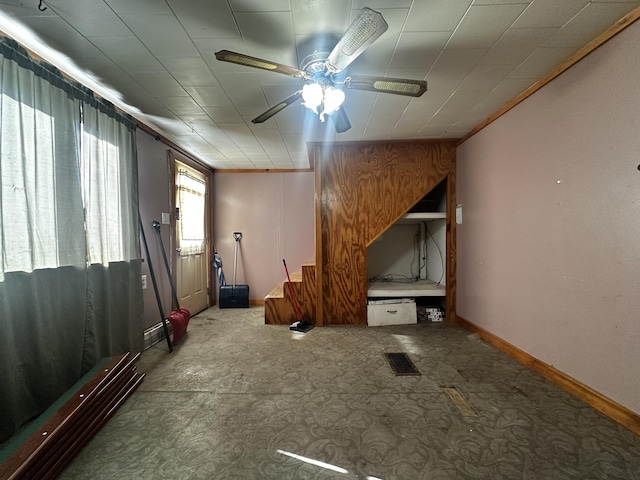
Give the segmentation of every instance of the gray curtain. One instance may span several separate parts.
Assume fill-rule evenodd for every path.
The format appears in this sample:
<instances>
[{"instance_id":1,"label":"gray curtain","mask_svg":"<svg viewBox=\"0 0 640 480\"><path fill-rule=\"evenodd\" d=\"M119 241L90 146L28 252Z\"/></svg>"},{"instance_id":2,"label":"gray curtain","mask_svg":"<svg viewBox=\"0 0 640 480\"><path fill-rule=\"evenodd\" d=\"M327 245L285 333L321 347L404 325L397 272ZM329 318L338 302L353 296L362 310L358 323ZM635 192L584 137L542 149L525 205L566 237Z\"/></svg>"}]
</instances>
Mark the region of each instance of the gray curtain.
<instances>
[{"instance_id":1,"label":"gray curtain","mask_svg":"<svg viewBox=\"0 0 640 480\"><path fill-rule=\"evenodd\" d=\"M137 216L138 204L135 123L108 103L97 98L87 89L66 79L54 67L32 59L13 40L3 39L0 43L0 417L0 441L7 439L29 420L43 411L97 363L103 357L142 349L142 297ZM80 120L82 111L85 118L84 125Z\"/></svg>"}]
</instances>

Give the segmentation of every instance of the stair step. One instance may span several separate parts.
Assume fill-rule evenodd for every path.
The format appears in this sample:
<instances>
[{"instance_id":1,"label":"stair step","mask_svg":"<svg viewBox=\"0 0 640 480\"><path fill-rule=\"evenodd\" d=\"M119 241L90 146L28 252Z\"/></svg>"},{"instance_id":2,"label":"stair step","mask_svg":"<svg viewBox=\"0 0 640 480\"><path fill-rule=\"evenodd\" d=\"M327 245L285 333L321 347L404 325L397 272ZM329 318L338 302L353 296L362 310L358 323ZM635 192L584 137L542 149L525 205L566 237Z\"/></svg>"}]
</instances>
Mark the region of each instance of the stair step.
<instances>
[{"instance_id":1,"label":"stair step","mask_svg":"<svg viewBox=\"0 0 640 480\"><path fill-rule=\"evenodd\" d=\"M280 283L273 288L265 297L265 299L270 298L284 298L284 291L287 280L285 279ZM303 278L302 272L291 272L290 275L291 283L301 283Z\"/></svg>"},{"instance_id":2,"label":"stair step","mask_svg":"<svg viewBox=\"0 0 640 480\"><path fill-rule=\"evenodd\" d=\"M291 283L289 286L286 278L272 289L265 298L265 324L290 324L297 319L297 315L294 309L292 297L290 291L290 287L293 287L296 299L300 307L303 318L313 321L313 317L315 313L315 258L302 263L301 271L290 272L289 276Z\"/></svg>"},{"instance_id":3,"label":"stair step","mask_svg":"<svg viewBox=\"0 0 640 480\"><path fill-rule=\"evenodd\" d=\"M281 283L277 285L265 296L265 299L274 298L282 298L284 297L283 288L283 283Z\"/></svg>"}]
</instances>

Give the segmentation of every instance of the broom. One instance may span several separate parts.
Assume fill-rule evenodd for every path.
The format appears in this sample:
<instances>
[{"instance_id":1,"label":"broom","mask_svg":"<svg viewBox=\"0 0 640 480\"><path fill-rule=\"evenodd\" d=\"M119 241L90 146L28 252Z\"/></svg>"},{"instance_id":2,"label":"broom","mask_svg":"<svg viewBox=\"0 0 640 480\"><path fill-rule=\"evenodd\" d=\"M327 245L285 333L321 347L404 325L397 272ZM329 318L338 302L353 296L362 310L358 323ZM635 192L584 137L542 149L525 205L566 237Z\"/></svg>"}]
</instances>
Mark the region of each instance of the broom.
<instances>
[{"instance_id":1,"label":"broom","mask_svg":"<svg viewBox=\"0 0 640 480\"><path fill-rule=\"evenodd\" d=\"M289 286L290 293L292 297L294 308L295 313L298 319L290 325L290 330L305 333L315 327L315 325L307 320L303 320L301 311L294 291L291 282L285 259L283 259L283 262Z\"/></svg>"}]
</instances>

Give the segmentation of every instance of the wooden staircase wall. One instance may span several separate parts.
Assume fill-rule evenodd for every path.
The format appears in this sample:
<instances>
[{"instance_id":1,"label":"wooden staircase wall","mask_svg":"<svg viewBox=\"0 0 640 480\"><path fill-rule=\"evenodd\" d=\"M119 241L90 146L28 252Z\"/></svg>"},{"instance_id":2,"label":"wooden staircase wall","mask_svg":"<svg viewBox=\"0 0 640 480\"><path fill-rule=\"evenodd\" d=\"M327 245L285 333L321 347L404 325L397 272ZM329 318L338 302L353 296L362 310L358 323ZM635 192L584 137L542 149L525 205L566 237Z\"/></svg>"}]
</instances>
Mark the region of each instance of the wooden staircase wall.
<instances>
[{"instance_id":1,"label":"wooden staircase wall","mask_svg":"<svg viewBox=\"0 0 640 480\"><path fill-rule=\"evenodd\" d=\"M317 325L335 325L342 324L367 325L367 247L440 182L447 178L448 200L446 269L447 273L447 319L455 315L455 220L455 162L456 142L452 141L394 141L363 143L317 143L308 145L315 169L316 221L316 307L315 321Z\"/></svg>"}]
</instances>

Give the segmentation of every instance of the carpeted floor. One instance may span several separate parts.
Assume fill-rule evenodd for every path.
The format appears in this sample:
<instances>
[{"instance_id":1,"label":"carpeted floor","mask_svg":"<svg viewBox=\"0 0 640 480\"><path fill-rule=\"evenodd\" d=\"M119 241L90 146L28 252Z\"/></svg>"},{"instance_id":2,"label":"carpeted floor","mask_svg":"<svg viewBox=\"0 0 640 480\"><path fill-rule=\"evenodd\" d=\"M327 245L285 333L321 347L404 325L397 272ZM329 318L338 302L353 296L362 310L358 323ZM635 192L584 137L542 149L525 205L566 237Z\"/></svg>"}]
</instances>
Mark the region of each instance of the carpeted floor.
<instances>
[{"instance_id":1,"label":"carpeted floor","mask_svg":"<svg viewBox=\"0 0 640 480\"><path fill-rule=\"evenodd\" d=\"M59 478L66 479L217 479L532 479L640 479L640 438L460 328L449 324L423 324L388 327L318 327L305 334L294 334L285 326L264 326L262 308L220 310L214 307L194 317L182 343L170 355L164 342L146 351L138 362L139 370L148 373L143 384ZM384 352L405 352L420 372L420 376L394 376ZM442 387L455 387L472 409L460 412Z\"/></svg>"}]
</instances>

